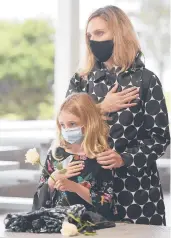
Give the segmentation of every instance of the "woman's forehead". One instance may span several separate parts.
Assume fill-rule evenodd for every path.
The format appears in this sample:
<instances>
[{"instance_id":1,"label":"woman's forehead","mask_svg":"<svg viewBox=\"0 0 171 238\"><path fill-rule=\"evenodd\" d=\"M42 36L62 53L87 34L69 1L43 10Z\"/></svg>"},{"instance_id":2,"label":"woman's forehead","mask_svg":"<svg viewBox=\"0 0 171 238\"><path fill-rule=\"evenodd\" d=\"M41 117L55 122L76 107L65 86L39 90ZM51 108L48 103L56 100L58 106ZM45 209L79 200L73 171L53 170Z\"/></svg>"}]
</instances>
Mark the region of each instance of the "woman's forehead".
<instances>
[{"instance_id":1,"label":"woman's forehead","mask_svg":"<svg viewBox=\"0 0 171 238\"><path fill-rule=\"evenodd\" d=\"M95 31L100 30L104 30L108 29L108 25L107 21L100 17L96 17L92 19L91 19L88 24L87 29L87 33L93 33Z\"/></svg>"}]
</instances>

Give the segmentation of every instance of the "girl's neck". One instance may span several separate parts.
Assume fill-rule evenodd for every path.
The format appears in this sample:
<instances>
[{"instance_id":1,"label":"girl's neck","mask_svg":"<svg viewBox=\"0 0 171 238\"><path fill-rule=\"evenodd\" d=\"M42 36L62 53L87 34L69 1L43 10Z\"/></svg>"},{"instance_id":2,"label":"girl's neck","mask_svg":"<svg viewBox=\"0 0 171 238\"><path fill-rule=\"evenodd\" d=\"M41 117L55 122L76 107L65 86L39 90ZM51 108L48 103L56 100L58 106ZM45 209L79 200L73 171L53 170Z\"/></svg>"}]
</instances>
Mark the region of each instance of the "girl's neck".
<instances>
[{"instance_id":1,"label":"girl's neck","mask_svg":"<svg viewBox=\"0 0 171 238\"><path fill-rule=\"evenodd\" d=\"M83 148L82 149L81 144L73 144L69 147L71 148L66 149L66 152L75 154L80 155L85 155Z\"/></svg>"}]
</instances>

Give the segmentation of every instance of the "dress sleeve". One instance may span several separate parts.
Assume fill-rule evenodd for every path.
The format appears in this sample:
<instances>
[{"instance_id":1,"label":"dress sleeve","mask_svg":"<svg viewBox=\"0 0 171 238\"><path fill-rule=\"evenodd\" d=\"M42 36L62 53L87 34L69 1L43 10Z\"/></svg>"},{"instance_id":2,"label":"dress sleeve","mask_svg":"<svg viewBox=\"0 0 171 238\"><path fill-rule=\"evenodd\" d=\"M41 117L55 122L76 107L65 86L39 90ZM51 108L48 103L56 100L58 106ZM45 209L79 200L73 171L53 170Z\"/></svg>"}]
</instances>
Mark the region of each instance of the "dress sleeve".
<instances>
[{"instance_id":1,"label":"dress sleeve","mask_svg":"<svg viewBox=\"0 0 171 238\"><path fill-rule=\"evenodd\" d=\"M50 175L56 170L60 170L64 168L63 164L66 160L70 154L66 152L65 151L62 147L54 147L55 143L55 141L53 141L51 146L47 154L47 156L45 162L44 167L42 170L40 178L38 187L33 199L33 203L32 210L37 210L43 207L49 208L54 206L56 201L54 200L58 199L59 191L56 190L56 189L52 192L49 187L48 184L49 175ZM61 160L60 164L55 157Z\"/></svg>"},{"instance_id":2,"label":"dress sleeve","mask_svg":"<svg viewBox=\"0 0 171 238\"><path fill-rule=\"evenodd\" d=\"M144 101L144 117L143 115L139 118L138 123L142 120L142 122L138 131L138 136L137 143L138 141L138 146L131 147L121 155L125 163L128 168L129 173L136 175L144 168L148 170L153 163L160 157L164 154L167 147L170 143L170 138L168 116L167 109L161 83L155 74L153 74L150 80L149 86L146 98ZM136 117L135 120L136 122Z\"/></svg>"},{"instance_id":3,"label":"dress sleeve","mask_svg":"<svg viewBox=\"0 0 171 238\"><path fill-rule=\"evenodd\" d=\"M113 195L113 180L112 171L110 170L105 170L101 168L98 173L96 178L93 179L91 183L90 191L90 195L92 200L92 205L93 205L96 212L97 212L109 220L114 220L114 215L116 215L116 210L115 203Z\"/></svg>"},{"instance_id":4,"label":"dress sleeve","mask_svg":"<svg viewBox=\"0 0 171 238\"><path fill-rule=\"evenodd\" d=\"M41 208L42 207L49 207L50 205L51 198L51 194L50 190L48 186L48 180L49 176L48 173L51 174L54 172L53 161L51 150L49 150L44 166L44 167L42 170L38 186L36 193L34 194L32 210L37 210Z\"/></svg>"}]
</instances>

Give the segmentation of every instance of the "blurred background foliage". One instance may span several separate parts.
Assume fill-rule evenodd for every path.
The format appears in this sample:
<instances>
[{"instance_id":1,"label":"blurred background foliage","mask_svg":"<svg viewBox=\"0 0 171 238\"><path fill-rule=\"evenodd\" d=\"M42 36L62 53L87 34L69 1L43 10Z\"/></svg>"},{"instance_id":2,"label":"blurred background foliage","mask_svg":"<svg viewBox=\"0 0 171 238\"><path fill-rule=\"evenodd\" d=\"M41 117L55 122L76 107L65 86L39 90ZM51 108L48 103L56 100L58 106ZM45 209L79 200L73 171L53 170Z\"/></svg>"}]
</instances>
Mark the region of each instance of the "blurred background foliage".
<instances>
[{"instance_id":1,"label":"blurred background foliage","mask_svg":"<svg viewBox=\"0 0 171 238\"><path fill-rule=\"evenodd\" d=\"M0 28L1 35L0 42L0 118L11 119L29 120L36 119L50 119L53 115L53 104L52 85L54 77L54 35L55 31L52 24L46 20L27 20L23 22L10 22L0 21Z\"/></svg>"},{"instance_id":2,"label":"blurred background foliage","mask_svg":"<svg viewBox=\"0 0 171 238\"><path fill-rule=\"evenodd\" d=\"M1 34L0 41L0 119L19 120L33 120L37 119L44 120L53 119L54 115L54 95L53 91L54 73L54 67L55 45L54 41L55 35L55 27L51 21L44 19L32 19L18 22L16 21L0 21L0 30ZM170 19L169 2L166 0L143 0L141 2L140 13L131 12L127 15L134 17L140 22L143 27L143 31L138 32L141 43L143 46L143 51L146 58L151 58L158 72L155 72L162 82L166 80L164 74L169 66L169 58L170 38L169 23ZM168 108L170 108L169 92L165 92Z\"/></svg>"}]
</instances>

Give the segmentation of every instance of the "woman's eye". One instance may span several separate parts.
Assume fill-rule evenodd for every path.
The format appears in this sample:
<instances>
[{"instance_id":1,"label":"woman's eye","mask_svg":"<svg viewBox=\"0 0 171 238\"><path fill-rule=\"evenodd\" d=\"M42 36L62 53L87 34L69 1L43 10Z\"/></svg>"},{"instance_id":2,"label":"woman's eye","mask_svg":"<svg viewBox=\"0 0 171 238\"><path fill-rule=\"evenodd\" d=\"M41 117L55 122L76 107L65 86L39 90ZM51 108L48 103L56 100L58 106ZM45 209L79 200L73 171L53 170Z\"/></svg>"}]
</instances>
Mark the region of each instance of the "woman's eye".
<instances>
[{"instance_id":1,"label":"woman's eye","mask_svg":"<svg viewBox=\"0 0 171 238\"><path fill-rule=\"evenodd\" d=\"M105 33L101 31L97 32L98 37L99 36L101 36Z\"/></svg>"},{"instance_id":2,"label":"woman's eye","mask_svg":"<svg viewBox=\"0 0 171 238\"><path fill-rule=\"evenodd\" d=\"M90 41L91 35L90 34L87 34L87 37Z\"/></svg>"}]
</instances>

